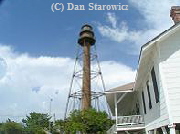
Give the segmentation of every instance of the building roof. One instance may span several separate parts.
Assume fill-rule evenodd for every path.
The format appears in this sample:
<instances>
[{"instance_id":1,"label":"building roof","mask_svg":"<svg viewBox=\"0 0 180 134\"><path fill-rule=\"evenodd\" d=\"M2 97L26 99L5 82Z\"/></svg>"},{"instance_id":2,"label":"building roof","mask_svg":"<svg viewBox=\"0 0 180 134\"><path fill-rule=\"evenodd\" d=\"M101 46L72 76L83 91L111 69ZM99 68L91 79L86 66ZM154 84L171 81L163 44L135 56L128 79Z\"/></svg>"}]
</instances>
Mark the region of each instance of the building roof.
<instances>
[{"instance_id":1,"label":"building roof","mask_svg":"<svg viewBox=\"0 0 180 134\"><path fill-rule=\"evenodd\" d=\"M106 93L110 93L123 92L129 92L133 91L133 89L135 82L130 82L132 83L128 83L124 85L122 85L118 87L111 89L107 91L106 92Z\"/></svg>"},{"instance_id":2,"label":"building roof","mask_svg":"<svg viewBox=\"0 0 180 134\"><path fill-rule=\"evenodd\" d=\"M143 77L147 71L148 67L147 67L149 63L148 64L149 60L150 59L147 59L151 57L151 53L153 49L153 48L157 43L162 41L173 35L173 34L177 32L176 31L180 30L180 22L178 23L177 23L171 27L167 30L164 31L154 38L142 46L141 49L139 57L137 73L136 74L135 82L134 86L134 90L138 90L140 87L139 88L141 81L142 81L144 77Z\"/></svg>"},{"instance_id":3,"label":"building roof","mask_svg":"<svg viewBox=\"0 0 180 134\"><path fill-rule=\"evenodd\" d=\"M118 105L118 109L119 113L123 115L124 114L133 108L134 108L134 103L136 98L133 97L135 97L134 94L133 90L134 84L134 82L130 82L132 83L128 83L124 85L111 89L107 91L106 92L106 97L109 107L111 110L112 115L115 116L115 103L114 96L115 98L114 94L115 96L116 94L118 101L120 97L121 98L121 102L120 100L117 105ZM126 96L125 98L122 96Z\"/></svg>"},{"instance_id":4,"label":"building roof","mask_svg":"<svg viewBox=\"0 0 180 134\"><path fill-rule=\"evenodd\" d=\"M153 42L157 40L163 36L163 35L167 34L173 29L178 27L179 25L180 27L180 22L176 24L175 24L168 29L160 33L158 36L154 37L154 38L143 45L141 46L140 55L139 53L139 58L138 63L140 60L140 58L142 53L142 49L147 46L151 44Z\"/></svg>"},{"instance_id":5,"label":"building roof","mask_svg":"<svg viewBox=\"0 0 180 134\"><path fill-rule=\"evenodd\" d=\"M115 95L120 103L117 104L119 114L122 115L125 113L127 113L128 110L133 109L134 106L136 105L134 100L138 98L135 96L136 92L137 89L139 88L138 83L142 83L141 82L140 80L144 78L143 75L148 71L145 69L149 69L144 65L148 65L148 59L146 58L150 57L149 55L151 54L150 51L154 45L156 45L157 42L162 41L167 38L173 34L178 30L180 30L180 23L178 23L174 25L167 30L164 31L154 38L142 46L141 49L139 57L138 72L137 70L136 78L135 82L133 82L114 88L109 90L105 92L106 94L107 101L111 110L113 116L114 114L115 116ZM125 95L126 97L122 96ZM119 100L121 98L122 98L120 101ZM144 70L146 71L141 71ZM137 82L138 81L140 82Z\"/></svg>"}]
</instances>

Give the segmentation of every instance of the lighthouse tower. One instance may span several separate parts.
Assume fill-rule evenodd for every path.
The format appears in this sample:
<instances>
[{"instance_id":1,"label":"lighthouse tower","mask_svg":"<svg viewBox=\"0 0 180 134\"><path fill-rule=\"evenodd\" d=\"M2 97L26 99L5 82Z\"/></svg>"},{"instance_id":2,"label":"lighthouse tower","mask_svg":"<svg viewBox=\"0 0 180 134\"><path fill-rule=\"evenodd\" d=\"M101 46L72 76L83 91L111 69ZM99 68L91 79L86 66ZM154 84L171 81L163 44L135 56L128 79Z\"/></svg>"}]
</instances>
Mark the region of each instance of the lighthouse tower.
<instances>
[{"instance_id":1,"label":"lighthouse tower","mask_svg":"<svg viewBox=\"0 0 180 134\"><path fill-rule=\"evenodd\" d=\"M70 112L77 109L80 110L85 110L90 108L94 108L98 110L104 110L106 111L108 109L104 95L105 89L104 83L96 51L96 47L95 43L96 41L94 32L92 26L91 26L87 24L83 25L79 34L78 45L77 53L75 63L74 70L71 83L70 86L67 103L66 105L65 118L67 117Z\"/></svg>"},{"instance_id":2,"label":"lighthouse tower","mask_svg":"<svg viewBox=\"0 0 180 134\"><path fill-rule=\"evenodd\" d=\"M96 40L95 39L93 30L91 26L89 25L84 25L81 30L80 35L78 42L82 47L84 52L83 57L83 72L82 89L82 109L89 109L91 106L91 67L90 54L91 46L95 44Z\"/></svg>"}]
</instances>

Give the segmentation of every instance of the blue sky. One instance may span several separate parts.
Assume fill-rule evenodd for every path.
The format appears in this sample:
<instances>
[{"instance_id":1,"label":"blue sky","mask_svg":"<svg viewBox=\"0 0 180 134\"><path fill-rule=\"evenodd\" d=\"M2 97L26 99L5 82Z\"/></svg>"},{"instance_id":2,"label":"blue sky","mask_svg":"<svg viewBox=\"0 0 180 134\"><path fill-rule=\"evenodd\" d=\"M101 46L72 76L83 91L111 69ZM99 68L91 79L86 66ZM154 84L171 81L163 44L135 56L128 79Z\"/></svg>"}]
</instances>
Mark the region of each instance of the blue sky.
<instances>
[{"instance_id":1,"label":"blue sky","mask_svg":"<svg viewBox=\"0 0 180 134\"><path fill-rule=\"evenodd\" d=\"M86 23L90 23L94 26L97 39L99 54L101 60L114 60L121 61L135 68L136 68L137 64L137 55L127 55L124 50L129 48L127 47L119 47L117 51L116 46L116 42L114 42L105 38L98 32L96 23L106 23L106 15L109 11L91 11L87 10L83 11L69 11L65 10L64 12L51 12L51 4L54 2L61 2L65 4L69 2L76 4L82 4L86 5L90 2L79 0L73 1L45 0L35 0L29 1L31 0L21 1L23 0L12 1L6 0L1 6L0 10L2 15L1 19L1 23L0 27L1 31L0 35L1 39L1 43L6 44L12 45L15 50L19 52L26 52L33 56L41 56L39 55L53 56L74 57L75 55L76 44L79 32L82 25ZM119 11L113 12L118 16L119 20L121 20L129 22L130 29L136 29L140 26L133 24L135 19L141 19L142 17L137 10L133 6L129 5L129 11ZM109 1L95 0L91 3L104 4L119 4L119 1ZM128 1L126 0L121 1L121 3L127 5ZM126 42L121 42L122 45L127 44ZM127 62L129 58L132 62ZM121 56L118 55L122 52ZM106 47L111 48L110 50Z\"/></svg>"},{"instance_id":2,"label":"blue sky","mask_svg":"<svg viewBox=\"0 0 180 134\"><path fill-rule=\"evenodd\" d=\"M125 11L87 11L77 11L51 12L51 4L56 2L65 4L67 3L82 4L86 5L90 2L86 0L18 0L14 1L10 0L4 0L0 6L0 80L0 119L3 121L9 117L15 120L19 120L31 111L42 112L48 112L50 98L53 98L52 107L52 112L56 114L58 118L62 118L64 114L65 104L70 81L72 76L77 40L80 29L83 24L88 23L94 27L97 43L96 42L101 67L107 89L115 87L128 82L134 81L138 62L139 51L141 46L163 31L164 31L174 24L169 16L170 7L174 5L180 5L179 0L162 0L158 1L150 0L92 0L91 3L96 3L101 5L106 4L112 5L121 3L129 6L129 10Z\"/></svg>"}]
</instances>

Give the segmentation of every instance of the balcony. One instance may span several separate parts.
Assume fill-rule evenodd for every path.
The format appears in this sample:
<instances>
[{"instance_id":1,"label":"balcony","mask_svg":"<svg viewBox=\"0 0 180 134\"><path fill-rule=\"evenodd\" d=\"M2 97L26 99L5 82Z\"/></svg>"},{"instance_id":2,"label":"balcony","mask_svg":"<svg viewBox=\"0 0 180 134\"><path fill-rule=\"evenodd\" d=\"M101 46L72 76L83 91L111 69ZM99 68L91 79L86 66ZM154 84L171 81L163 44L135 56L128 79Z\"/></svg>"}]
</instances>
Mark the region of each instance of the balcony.
<instances>
[{"instance_id":1,"label":"balcony","mask_svg":"<svg viewBox=\"0 0 180 134\"><path fill-rule=\"evenodd\" d=\"M144 127L144 119L142 115L132 115L130 116L118 116L117 119L117 126L116 124L117 128L117 131L121 131L136 130L143 129Z\"/></svg>"},{"instance_id":2,"label":"balcony","mask_svg":"<svg viewBox=\"0 0 180 134\"><path fill-rule=\"evenodd\" d=\"M117 120L117 124L116 127L117 125L117 130L120 131L136 130L143 129L144 127L144 120L143 116L139 115L133 115L129 116L118 116Z\"/></svg>"},{"instance_id":3,"label":"balcony","mask_svg":"<svg viewBox=\"0 0 180 134\"><path fill-rule=\"evenodd\" d=\"M118 124L112 126L107 132L108 134L112 134L116 132L117 131L134 131L144 129L144 119L142 115L133 115L129 116L118 116L117 119L116 123Z\"/></svg>"},{"instance_id":4,"label":"balcony","mask_svg":"<svg viewBox=\"0 0 180 134\"><path fill-rule=\"evenodd\" d=\"M133 115L129 116L118 116L117 119L117 124L118 126L131 125L144 124L144 121L143 116L139 115Z\"/></svg>"}]
</instances>

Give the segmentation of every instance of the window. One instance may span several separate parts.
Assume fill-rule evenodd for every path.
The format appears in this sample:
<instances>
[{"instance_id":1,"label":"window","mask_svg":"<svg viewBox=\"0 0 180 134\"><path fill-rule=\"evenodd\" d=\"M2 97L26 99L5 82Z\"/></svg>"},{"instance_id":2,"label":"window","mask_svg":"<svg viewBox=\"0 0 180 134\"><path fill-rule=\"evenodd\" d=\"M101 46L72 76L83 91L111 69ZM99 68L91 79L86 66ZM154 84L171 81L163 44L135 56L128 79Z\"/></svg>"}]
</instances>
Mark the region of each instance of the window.
<instances>
[{"instance_id":1,"label":"window","mask_svg":"<svg viewBox=\"0 0 180 134\"><path fill-rule=\"evenodd\" d=\"M154 89L155 96L156 102L157 104L159 101L159 92L157 83L156 76L154 68L154 66L151 71L151 75Z\"/></svg>"},{"instance_id":2,"label":"window","mask_svg":"<svg viewBox=\"0 0 180 134\"><path fill-rule=\"evenodd\" d=\"M144 112L146 115L146 106L145 101L144 92L142 92L142 98L143 102Z\"/></svg>"},{"instance_id":3,"label":"window","mask_svg":"<svg viewBox=\"0 0 180 134\"><path fill-rule=\"evenodd\" d=\"M151 98L149 87L149 81L146 82L146 83L148 95L149 101L149 109L153 108L152 107Z\"/></svg>"}]
</instances>

